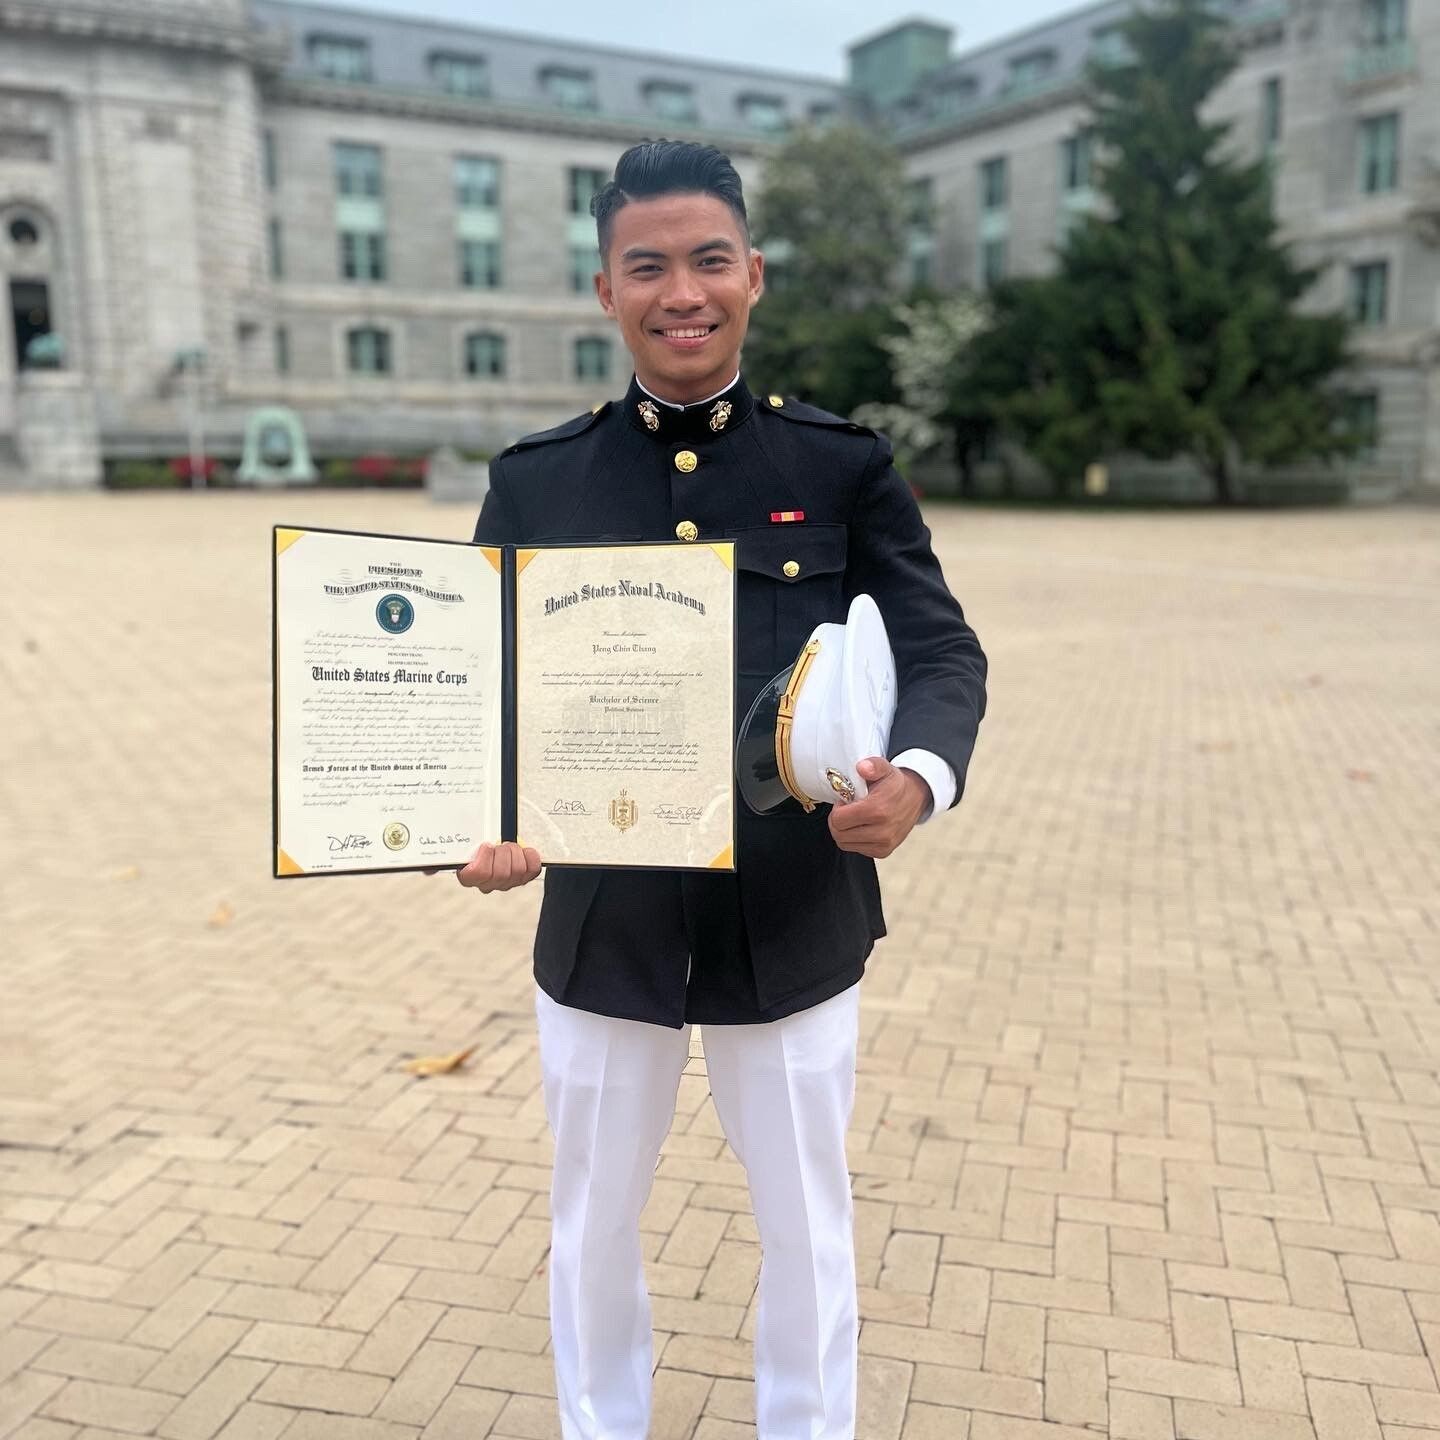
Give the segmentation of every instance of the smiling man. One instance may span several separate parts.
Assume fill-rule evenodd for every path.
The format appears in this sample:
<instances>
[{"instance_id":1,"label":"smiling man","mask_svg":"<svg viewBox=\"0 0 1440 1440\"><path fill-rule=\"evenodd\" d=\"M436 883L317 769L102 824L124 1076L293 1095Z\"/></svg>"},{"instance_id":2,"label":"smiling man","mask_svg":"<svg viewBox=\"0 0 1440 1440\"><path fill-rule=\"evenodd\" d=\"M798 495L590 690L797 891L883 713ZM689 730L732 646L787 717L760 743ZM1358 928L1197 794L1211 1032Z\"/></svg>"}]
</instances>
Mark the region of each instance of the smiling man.
<instances>
[{"instance_id":1,"label":"smiling man","mask_svg":"<svg viewBox=\"0 0 1440 1440\"><path fill-rule=\"evenodd\" d=\"M860 762L869 794L852 804L738 815L734 874L556 868L547 874L534 954L544 1098L555 1141L549 1302L563 1440L647 1440L654 1343L638 1228L689 1051L689 1026L701 1024L710 1088L727 1139L745 1167L762 1246L755 1353L758 1440L855 1440L857 1311L851 1197L844 1145L855 1085L860 977L884 925L874 859L890 855L918 823L958 801L985 704L985 657L943 578L915 503L882 436L786 396L754 397L738 372L750 311L763 294L764 258L751 245L740 179L723 153L692 143L651 141L627 150L593 205L603 266L595 290L633 357L636 374L624 398L513 446L496 459L474 538L483 543L734 540L738 597L738 715L744 715L761 686L790 664L816 624L843 620L851 597L868 592L886 617L895 654L899 693L889 755ZM543 860L533 849L484 844L458 877L487 894L535 880Z\"/></svg>"}]
</instances>

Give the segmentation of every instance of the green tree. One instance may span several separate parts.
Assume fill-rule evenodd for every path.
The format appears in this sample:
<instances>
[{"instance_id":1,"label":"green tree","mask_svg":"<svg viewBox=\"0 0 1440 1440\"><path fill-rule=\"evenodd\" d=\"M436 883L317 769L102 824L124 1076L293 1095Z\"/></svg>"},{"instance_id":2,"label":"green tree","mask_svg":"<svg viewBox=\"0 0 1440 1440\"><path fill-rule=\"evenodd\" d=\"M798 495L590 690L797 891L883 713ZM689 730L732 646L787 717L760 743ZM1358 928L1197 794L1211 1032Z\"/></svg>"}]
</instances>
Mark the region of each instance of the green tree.
<instances>
[{"instance_id":1,"label":"green tree","mask_svg":"<svg viewBox=\"0 0 1440 1440\"><path fill-rule=\"evenodd\" d=\"M1090 70L1101 211L1070 229L1055 276L1001 285L993 297L998 323L979 346L975 381L993 418L1017 435L1060 484L1104 451L1131 450L1156 458L1192 454L1213 477L1219 501L1232 501L1239 464L1274 465L1308 456L1333 456L1354 447L1344 428L1344 401L1329 382L1346 363L1347 320L1339 314L1301 315L1295 308L1319 273L1297 263L1277 233L1267 162L1240 160L1229 146L1228 125L1204 119L1202 107L1236 65L1230 30L1206 0L1166 0L1155 9L1136 12L1123 26L1127 58Z\"/></svg>"},{"instance_id":2,"label":"green tree","mask_svg":"<svg viewBox=\"0 0 1440 1440\"><path fill-rule=\"evenodd\" d=\"M745 369L760 389L785 390L833 412L849 416L859 404L895 398L890 361L880 342L900 328L893 311L898 264L903 253L906 219L903 167L897 155L881 138L855 127L799 131L770 160L750 216L757 244L767 258L767 293L753 313L745 350Z\"/></svg>"}]
</instances>

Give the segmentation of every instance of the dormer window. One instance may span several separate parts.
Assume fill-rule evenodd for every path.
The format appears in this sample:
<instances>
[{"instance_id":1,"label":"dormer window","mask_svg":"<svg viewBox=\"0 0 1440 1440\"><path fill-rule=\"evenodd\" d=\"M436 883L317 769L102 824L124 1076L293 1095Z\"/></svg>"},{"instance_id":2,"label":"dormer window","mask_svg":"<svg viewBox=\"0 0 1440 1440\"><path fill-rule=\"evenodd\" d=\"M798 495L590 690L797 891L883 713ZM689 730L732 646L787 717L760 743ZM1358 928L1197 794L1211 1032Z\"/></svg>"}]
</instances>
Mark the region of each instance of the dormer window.
<instances>
[{"instance_id":1,"label":"dormer window","mask_svg":"<svg viewBox=\"0 0 1440 1440\"><path fill-rule=\"evenodd\" d=\"M488 63L484 55L449 52L433 52L429 60L429 69L432 79L439 88L448 94L473 98L484 98L490 93Z\"/></svg>"},{"instance_id":2,"label":"dormer window","mask_svg":"<svg viewBox=\"0 0 1440 1440\"><path fill-rule=\"evenodd\" d=\"M974 75L962 74L949 77L935 87L932 102L933 113L938 119L957 115L974 102L979 93L979 82Z\"/></svg>"},{"instance_id":3,"label":"dormer window","mask_svg":"<svg viewBox=\"0 0 1440 1440\"><path fill-rule=\"evenodd\" d=\"M751 128L773 134L783 131L787 124L784 99L771 95L750 93L739 96L738 107L743 123Z\"/></svg>"},{"instance_id":4,"label":"dormer window","mask_svg":"<svg viewBox=\"0 0 1440 1440\"><path fill-rule=\"evenodd\" d=\"M562 108L592 111L598 108L594 74L588 70L550 66L540 72L541 87L547 99Z\"/></svg>"},{"instance_id":5,"label":"dormer window","mask_svg":"<svg viewBox=\"0 0 1440 1440\"><path fill-rule=\"evenodd\" d=\"M646 106L654 114L660 118L678 123L689 124L697 123L699 117L693 90L690 85L677 82L654 80L646 83L642 88Z\"/></svg>"},{"instance_id":6,"label":"dormer window","mask_svg":"<svg viewBox=\"0 0 1440 1440\"><path fill-rule=\"evenodd\" d=\"M1046 80L1054 71L1056 64L1056 56L1053 50L1047 48L1031 51L1015 57L1009 63L1009 73L1007 79L1007 88L1013 90L1027 90Z\"/></svg>"},{"instance_id":7,"label":"dormer window","mask_svg":"<svg viewBox=\"0 0 1440 1440\"><path fill-rule=\"evenodd\" d=\"M370 44L368 40L362 38L325 34L312 34L307 39L307 54L311 69L329 79L347 82L370 82L373 78Z\"/></svg>"}]
</instances>

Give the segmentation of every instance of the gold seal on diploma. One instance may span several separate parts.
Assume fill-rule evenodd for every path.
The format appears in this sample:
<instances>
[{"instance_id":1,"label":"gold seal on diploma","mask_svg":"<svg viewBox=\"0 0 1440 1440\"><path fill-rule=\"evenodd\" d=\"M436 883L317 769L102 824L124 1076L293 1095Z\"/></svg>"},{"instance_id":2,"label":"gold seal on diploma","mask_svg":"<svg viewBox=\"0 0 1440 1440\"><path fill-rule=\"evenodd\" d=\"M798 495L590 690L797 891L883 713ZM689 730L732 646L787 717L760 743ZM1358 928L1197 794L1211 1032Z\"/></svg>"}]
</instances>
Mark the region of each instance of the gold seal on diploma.
<instances>
[{"instance_id":1,"label":"gold seal on diploma","mask_svg":"<svg viewBox=\"0 0 1440 1440\"><path fill-rule=\"evenodd\" d=\"M410 836L409 828L401 822L392 822L383 829L382 836L385 846L393 851L399 851L407 846Z\"/></svg>"},{"instance_id":2,"label":"gold seal on diploma","mask_svg":"<svg viewBox=\"0 0 1440 1440\"><path fill-rule=\"evenodd\" d=\"M619 796L610 802L609 813L610 823L622 833L635 825L638 818L638 803L632 799L627 798L627 792L623 787Z\"/></svg>"}]
</instances>

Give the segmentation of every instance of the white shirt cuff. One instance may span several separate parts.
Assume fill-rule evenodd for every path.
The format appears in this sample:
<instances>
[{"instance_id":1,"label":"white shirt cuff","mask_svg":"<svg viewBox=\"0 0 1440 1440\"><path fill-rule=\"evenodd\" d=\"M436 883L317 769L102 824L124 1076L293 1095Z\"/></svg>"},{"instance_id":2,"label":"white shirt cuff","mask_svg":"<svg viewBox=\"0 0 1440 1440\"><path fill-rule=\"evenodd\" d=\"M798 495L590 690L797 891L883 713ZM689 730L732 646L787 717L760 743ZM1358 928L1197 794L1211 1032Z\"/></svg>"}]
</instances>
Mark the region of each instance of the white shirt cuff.
<instances>
[{"instance_id":1,"label":"white shirt cuff","mask_svg":"<svg viewBox=\"0 0 1440 1440\"><path fill-rule=\"evenodd\" d=\"M924 824L934 813L946 811L954 801L957 787L953 769L948 763L932 752L922 749L910 749L894 757L890 763L895 767L914 771L929 785L934 805L922 815L918 823Z\"/></svg>"}]
</instances>

